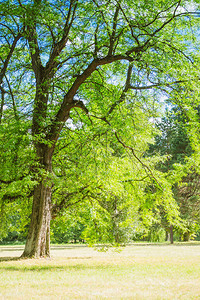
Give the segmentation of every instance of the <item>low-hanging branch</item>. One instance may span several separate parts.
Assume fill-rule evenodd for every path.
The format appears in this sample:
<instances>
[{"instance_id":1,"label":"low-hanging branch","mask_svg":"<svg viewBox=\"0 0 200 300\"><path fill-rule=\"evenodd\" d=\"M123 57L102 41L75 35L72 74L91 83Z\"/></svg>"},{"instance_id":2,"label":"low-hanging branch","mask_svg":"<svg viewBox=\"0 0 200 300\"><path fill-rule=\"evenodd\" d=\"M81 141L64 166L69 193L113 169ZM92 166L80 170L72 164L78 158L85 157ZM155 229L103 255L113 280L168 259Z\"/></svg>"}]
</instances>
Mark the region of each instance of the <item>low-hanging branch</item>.
<instances>
[{"instance_id":1,"label":"low-hanging branch","mask_svg":"<svg viewBox=\"0 0 200 300\"><path fill-rule=\"evenodd\" d=\"M52 218L55 218L60 211L65 208L65 209L69 207L77 204L84 200L90 193L90 190L88 189L91 185L92 184L88 185L87 185L80 188L75 191L71 192L65 193L65 195L62 194L62 200L60 203L56 202L56 203L52 205L51 214L52 214ZM77 194L81 195L80 194L82 195L80 199L76 201L71 203L69 202L73 197L79 195ZM102 186L98 186L94 188L99 188Z\"/></svg>"},{"instance_id":2,"label":"low-hanging branch","mask_svg":"<svg viewBox=\"0 0 200 300\"><path fill-rule=\"evenodd\" d=\"M149 167L143 162L142 161L135 153L135 149L134 151L133 147L126 145L124 141L122 141L122 140L119 136L117 132L115 132L115 135L119 143L125 148L130 150L132 154L139 162L144 168L148 176L154 179L154 180L157 184L161 190L163 190L162 186L160 184Z\"/></svg>"}]
</instances>

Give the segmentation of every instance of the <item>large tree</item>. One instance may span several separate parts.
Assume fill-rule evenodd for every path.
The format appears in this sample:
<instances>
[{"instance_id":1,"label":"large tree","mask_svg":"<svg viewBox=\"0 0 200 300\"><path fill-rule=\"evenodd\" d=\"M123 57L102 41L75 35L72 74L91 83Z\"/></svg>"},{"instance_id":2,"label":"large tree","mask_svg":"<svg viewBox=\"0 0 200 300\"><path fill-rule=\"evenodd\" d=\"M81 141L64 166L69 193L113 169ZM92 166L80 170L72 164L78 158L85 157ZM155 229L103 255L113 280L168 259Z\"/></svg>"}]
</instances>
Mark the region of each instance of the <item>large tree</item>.
<instances>
[{"instance_id":1,"label":"large tree","mask_svg":"<svg viewBox=\"0 0 200 300\"><path fill-rule=\"evenodd\" d=\"M0 120L2 124L6 122L6 112L12 109L17 125L22 121L31 126L31 134L27 124L24 128L32 137L32 142L28 148L34 150L35 155L34 162L29 164L35 180L31 221L23 257L34 257L50 255L50 235L51 199L53 182L52 159L62 131L70 117L70 113L73 108L80 108L87 114L90 119L98 118L102 121L101 126L112 126L112 117L116 109L126 98L128 91L133 91L129 95L127 102L131 106L137 96L145 104L147 98L159 99L165 86L169 90L177 84L183 84L187 77L187 66L194 62L187 43L191 43L190 36L186 29L192 21L188 10L191 1L129 0L125 1L117 0L110 1L88 0L54 0L50 1L42 0L27 1L23 0L5 0L0 3L1 19L1 41L0 45L1 65L0 81L1 93L1 101ZM104 97L103 88L107 89L107 84L113 84L118 87L118 92L111 97ZM6 172L1 179L2 185L14 180L20 180L20 175L10 178ZM130 145L126 146L118 133L114 131L116 141L127 147L136 155ZM102 87L100 94L94 92L98 86ZM148 93L151 88L155 92Z\"/></svg>"}]
</instances>

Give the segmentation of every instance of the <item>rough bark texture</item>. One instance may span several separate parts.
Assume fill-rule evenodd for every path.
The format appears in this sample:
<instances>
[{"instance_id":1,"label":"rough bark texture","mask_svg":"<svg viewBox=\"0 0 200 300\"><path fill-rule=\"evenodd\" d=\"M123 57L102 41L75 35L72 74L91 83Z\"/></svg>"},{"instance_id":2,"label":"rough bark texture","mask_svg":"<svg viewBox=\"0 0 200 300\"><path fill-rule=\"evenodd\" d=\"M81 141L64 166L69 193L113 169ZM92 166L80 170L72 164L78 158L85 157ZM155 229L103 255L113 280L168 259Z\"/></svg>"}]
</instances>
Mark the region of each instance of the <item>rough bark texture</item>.
<instances>
[{"instance_id":1,"label":"rough bark texture","mask_svg":"<svg viewBox=\"0 0 200 300\"><path fill-rule=\"evenodd\" d=\"M51 205L51 187L46 185L45 182L41 182L35 187L33 201L33 206L32 211L31 222L27 239L24 252L22 256L25 257L41 257L50 256L50 229L51 209L50 211Z\"/></svg>"},{"instance_id":2,"label":"rough bark texture","mask_svg":"<svg viewBox=\"0 0 200 300\"><path fill-rule=\"evenodd\" d=\"M36 185L34 189L33 202L31 221L27 238L24 252L22 256L25 257L50 257L50 231L51 209L51 204L52 184L48 176L52 170L52 154L53 150L46 147L40 145L37 150L39 161L42 168L46 173L43 178L41 178L40 182Z\"/></svg>"}]
</instances>

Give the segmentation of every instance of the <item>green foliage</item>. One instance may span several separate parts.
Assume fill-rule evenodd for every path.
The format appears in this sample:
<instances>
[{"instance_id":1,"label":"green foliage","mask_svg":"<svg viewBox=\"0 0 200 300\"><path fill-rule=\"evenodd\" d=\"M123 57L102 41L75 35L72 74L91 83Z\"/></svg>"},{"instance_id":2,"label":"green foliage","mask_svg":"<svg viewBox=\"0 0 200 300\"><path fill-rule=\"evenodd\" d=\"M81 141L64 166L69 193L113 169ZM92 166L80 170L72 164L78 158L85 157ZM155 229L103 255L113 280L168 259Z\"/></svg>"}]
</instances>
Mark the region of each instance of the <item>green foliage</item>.
<instances>
[{"instance_id":1,"label":"green foliage","mask_svg":"<svg viewBox=\"0 0 200 300\"><path fill-rule=\"evenodd\" d=\"M197 111L199 103L199 88L196 80L199 76L197 51L191 51L190 45L196 39L190 27L197 31L197 18L188 15L187 10L192 2L195 11L197 1L181 1L173 3L169 0L137 1L93 1L89 0L71 1L15 1L0 1L2 35L0 39L0 85L1 89L0 144L0 198L2 226L0 238L5 237L8 232L20 231L24 234L28 221L34 188L38 182L45 182L46 186L53 186L52 201L52 238L55 242L68 241L79 237L91 243L124 243L137 234L148 234L148 230L164 223L171 224L179 228L184 227L173 192L174 184L179 185L183 178L188 172L184 166L185 160L185 152L195 160L199 146L199 121ZM183 113L180 120L173 115L165 117L159 127L155 126L154 122L163 116L162 103L166 97L168 103L175 103ZM191 204L195 200L190 196Z\"/></svg>"},{"instance_id":2,"label":"green foliage","mask_svg":"<svg viewBox=\"0 0 200 300\"><path fill-rule=\"evenodd\" d=\"M181 227L175 227L176 231L179 232L179 238L188 239L198 231L199 223L199 211L200 207L199 198L199 178L198 161L194 162L194 156L196 157L196 151L193 147L193 141L197 136L195 135L190 137L192 131L188 131L188 117L191 121L197 118L198 109L195 114L191 115L189 111L194 111L194 109L188 110L181 110L176 106L166 113L166 117L162 119L158 126L161 130L162 135L157 136L155 145L151 145L150 152L155 153L159 151L162 155L166 155L166 160L158 164L157 168L158 168L166 173L166 177L171 184L174 197L179 208L182 225ZM162 222L163 226L167 229L171 223L163 219ZM189 126L191 129L191 122Z\"/></svg>"},{"instance_id":3,"label":"green foliage","mask_svg":"<svg viewBox=\"0 0 200 300\"><path fill-rule=\"evenodd\" d=\"M6 119L3 120L0 127L0 138L1 140L0 147L0 216L1 220L0 225L0 240L8 235L9 233L10 239L18 238L24 240L27 233L27 225L29 225L29 218L31 211L33 189L36 183L32 171L34 163L34 156L31 136L29 132L30 123L24 120L23 118L19 119L13 118L12 110L8 109L5 112Z\"/></svg>"}]
</instances>

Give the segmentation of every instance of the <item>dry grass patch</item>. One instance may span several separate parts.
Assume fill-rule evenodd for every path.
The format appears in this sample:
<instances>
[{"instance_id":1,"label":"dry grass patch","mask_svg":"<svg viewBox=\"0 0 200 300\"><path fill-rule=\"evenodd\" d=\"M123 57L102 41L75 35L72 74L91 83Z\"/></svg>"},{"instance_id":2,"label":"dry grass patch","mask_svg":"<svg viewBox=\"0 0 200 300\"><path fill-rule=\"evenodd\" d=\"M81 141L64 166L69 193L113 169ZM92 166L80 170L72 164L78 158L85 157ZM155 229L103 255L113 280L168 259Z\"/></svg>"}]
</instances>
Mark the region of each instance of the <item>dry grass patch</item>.
<instances>
[{"instance_id":1,"label":"dry grass patch","mask_svg":"<svg viewBox=\"0 0 200 300\"><path fill-rule=\"evenodd\" d=\"M165 245L159 246L149 245L149 246L137 244L123 248L119 253L112 250L103 253L84 246L52 246L52 259L20 260L0 261L0 299L92 299L200 299L200 245L185 245L177 246ZM0 257L13 257L20 256L24 247L0 247Z\"/></svg>"}]
</instances>

